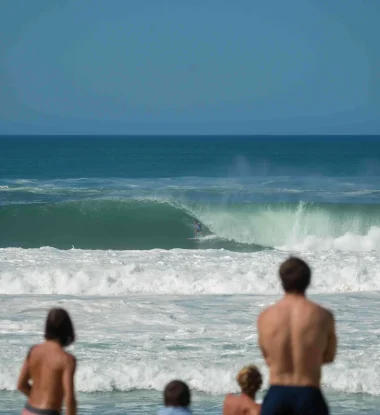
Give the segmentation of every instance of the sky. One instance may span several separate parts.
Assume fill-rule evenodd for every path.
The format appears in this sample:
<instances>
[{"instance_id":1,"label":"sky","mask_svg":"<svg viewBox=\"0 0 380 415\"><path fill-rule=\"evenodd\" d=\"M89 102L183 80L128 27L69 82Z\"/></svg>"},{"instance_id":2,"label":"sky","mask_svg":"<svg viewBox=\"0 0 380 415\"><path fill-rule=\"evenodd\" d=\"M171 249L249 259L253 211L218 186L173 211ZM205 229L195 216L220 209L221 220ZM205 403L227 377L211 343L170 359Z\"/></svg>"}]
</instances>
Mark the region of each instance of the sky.
<instances>
[{"instance_id":1,"label":"sky","mask_svg":"<svg viewBox=\"0 0 380 415\"><path fill-rule=\"evenodd\" d=\"M0 134L380 134L380 49L379 0L80 0L2 0L0 4Z\"/></svg>"}]
</instances>

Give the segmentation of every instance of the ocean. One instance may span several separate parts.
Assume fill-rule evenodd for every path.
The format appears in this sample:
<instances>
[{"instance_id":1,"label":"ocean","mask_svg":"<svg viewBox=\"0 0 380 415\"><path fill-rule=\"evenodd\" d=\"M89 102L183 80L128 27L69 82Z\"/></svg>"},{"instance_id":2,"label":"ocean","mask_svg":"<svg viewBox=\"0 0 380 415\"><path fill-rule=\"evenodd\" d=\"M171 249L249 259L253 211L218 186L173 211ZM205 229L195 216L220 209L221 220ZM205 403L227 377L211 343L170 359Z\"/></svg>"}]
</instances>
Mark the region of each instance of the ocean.
<instances>
[{"instance_id":1,"label":"ocean","mask_svg":"<svg viewBox=\"0 0 380 415\"><path fill-rule=\"evenodd\" d=\"M268 372L257 346L256 318L262 309L280 298L281 290L277 274L280 263L292 253L310 262L314 274L309 297L332 309L337 320L338 350L336 362L323 370L323 386L332 414L380 414L380 136L190 137L32 136L34 137L0 137L0 413L19 414L25 400L16 390L17 376L29 346L42 340L46 313L51 306L63 306L72 314L78 338L71 350L78 359L76 384L80 414L153 414L162 403L162 389L174 377L187 381L193 392L194 414L221 414L224 394L237 391L235 374L245 364L256 363L264 374L264 385L260 400L268 385ZM194 240L193 219L202 222L205 239Z\"/></svg>"}]
</instances>

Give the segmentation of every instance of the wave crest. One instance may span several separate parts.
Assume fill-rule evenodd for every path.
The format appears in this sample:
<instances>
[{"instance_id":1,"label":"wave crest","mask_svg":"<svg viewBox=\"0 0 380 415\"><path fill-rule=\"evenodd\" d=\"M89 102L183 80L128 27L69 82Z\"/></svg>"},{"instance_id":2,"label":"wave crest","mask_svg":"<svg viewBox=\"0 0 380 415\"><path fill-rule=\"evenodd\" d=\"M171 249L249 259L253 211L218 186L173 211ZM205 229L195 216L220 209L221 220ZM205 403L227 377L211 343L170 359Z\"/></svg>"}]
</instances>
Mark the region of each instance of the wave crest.
<instances>
[{"instance_id":1,"label":"wave crest","mask_svg":"<svg viewBox=\"0 0 380 415\"><path fill-rule=\"evenodd\" d=\"M75 202L14 205L0 206L0 247L38 248L42 246L50 246L60 249L80 248L85 249L144 250L157 248L162 249L226 249L232 251L250 252L270 248L289 250L326 250L361 251L380 250L380 213L376 205L313 204L300 202L299 204L282 203L262 204L222 204L183 202L172 200L130 199L112 200L88 200ZM193 218L202 221L205 234L209 236L201 241L188 240L193 237Z\"/></svg>"}]
</instances>

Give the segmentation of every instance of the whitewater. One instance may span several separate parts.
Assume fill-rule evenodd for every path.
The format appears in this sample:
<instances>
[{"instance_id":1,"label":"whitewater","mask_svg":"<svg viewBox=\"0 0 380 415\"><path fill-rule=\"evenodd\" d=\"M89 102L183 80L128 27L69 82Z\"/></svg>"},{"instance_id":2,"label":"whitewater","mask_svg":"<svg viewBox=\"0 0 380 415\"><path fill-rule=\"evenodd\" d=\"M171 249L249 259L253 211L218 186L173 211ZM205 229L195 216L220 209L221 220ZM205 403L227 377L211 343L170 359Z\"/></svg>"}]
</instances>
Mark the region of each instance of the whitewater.
<instances>
[{"instance_id":1,"label":"whitewater","mask_svg":"<svg viewBox=\"0 0 380 415\"><path fill-rule=\"evenodd\" d=\"M0 413L18 414L24 401L15 389L18 373L29 346L42 340L44 321L48 308L58 305L67 308L73 317L79 339L71 349L78 359L76 383L81 414L152 414L161 403L161 391L169 380L178 377L188 382L194 393L194 413L220 414L224 394L237 391L235 376L240 367L248 363L257 363L264 375L262 398L268 383L268 372L257 346L256 319L261 310L278 299L282 293L277 274L279 264L291 254L300 256L310 264L313 274L310 296L333 311L337 319L338 351L336 362L323 370L323 386L333 414L378 414L380 405L380 313L378 309L380 285L380 138L305 138L300 147L300 138L239 138L92 138L60 138L54 143L47 137L23 138L0 139L0 372ZM187 240L194 236L193 219L201 221L206 237L202 240Z\"/></svg>"},{"instance_id":2,"label":"whitewater","mask_svg":"<svg viewBox=\"0 0 380 415\"><path fill-rule=\"evenodd\" d=\"M132 294L184 294L189 295L212 294L277 294L281 292L277 274L278 264L287 258L290 252L273 250L254 253L239 253L220 250L189 250L113 251L80 250L74 249L65 252L52 248L30 249L9 248L0 250L0 294L31 294L97 296L116 296ZM380 252L375 251L355 253L331 251L319 252L302 251L297 253L310 263L314 273L314 277L311 289L311 293L332 293L380 290Z\"/></svg>"}]
</instances>

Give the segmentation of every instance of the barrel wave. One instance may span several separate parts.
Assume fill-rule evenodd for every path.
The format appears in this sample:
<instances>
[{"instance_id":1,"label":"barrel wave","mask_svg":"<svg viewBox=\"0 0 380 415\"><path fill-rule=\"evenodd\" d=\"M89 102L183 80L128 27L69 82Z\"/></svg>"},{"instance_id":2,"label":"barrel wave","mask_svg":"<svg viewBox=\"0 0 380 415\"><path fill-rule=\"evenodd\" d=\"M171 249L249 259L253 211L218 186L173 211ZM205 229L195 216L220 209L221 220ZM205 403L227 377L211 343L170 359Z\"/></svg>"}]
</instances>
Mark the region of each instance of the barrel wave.
<instances>
[{"instance_id":1,"label":"barrel wave","mask_svg":"<svg viewBox=\"0 0 380 415\"><path fill-rule=\"evenodd\" d=\"M377 250L380 245L380 214L376 205L358 205L322 203L314 204L301 203L241 204L222 204L185 202L172 200L126 199L86 200L71 202L6 205L0 206L0 220L1 226L0 247L38 248L44 246L49 246L61 249L106 249L121 250L172 249L176 248L189 249L224 249L243 252L250 252L273 248L289 250L315 250L334 249L344 251L360 251ZM194 236L193 225L194 218L201 220L206 237L202 240L189 240Z\"/></svg>"},{"instance_id":2,"label":"barrel wave","mask_svg":"<svg viewBox=\"0 0 380 415\"><path fill-rule=\"evenodd\" d=\"M3 224L0 239L1 247L17 246L24 248L32 248L44 246L49 246L61 249L77 248L88 249L150 249L158 247L168 249L177 246L185 248L190 242L185 239L192 236L191 219L184 211L175 208L166 203L131 201L87 200L87 201L47 204L33 204L6 206L0 207L0 217Z\"/></svg>"}]
</instances>

